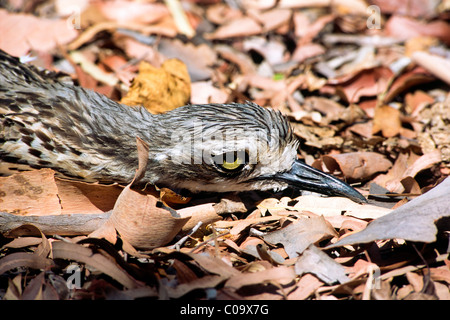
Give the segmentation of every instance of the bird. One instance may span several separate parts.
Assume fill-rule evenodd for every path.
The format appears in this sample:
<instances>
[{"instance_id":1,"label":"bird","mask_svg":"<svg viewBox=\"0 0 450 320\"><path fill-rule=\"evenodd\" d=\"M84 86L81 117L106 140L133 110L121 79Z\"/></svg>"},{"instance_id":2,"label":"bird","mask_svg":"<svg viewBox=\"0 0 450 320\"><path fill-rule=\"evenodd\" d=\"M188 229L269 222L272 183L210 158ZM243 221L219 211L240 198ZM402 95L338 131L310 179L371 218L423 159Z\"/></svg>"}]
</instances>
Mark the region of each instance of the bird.
<instances>
[{"instance_id":1,"label":"bird","mask_svg":"<svg viewBox=\"0 0 450 320\"><path fill-rule=\"evenodd\" d=\"M20 171L44 168L51 168L61 177L87 182L127 184L133 179L138 163L136 137L144 140L149 146L148 164L141 182L178 190L186 190L192 194L204 192L221 193L257 190L266 191L279 191L287 189L304 190L330 196L344 196L358 203L367 203L366 198L352 187L338 178L310 166L297 158L299 143L287 118L280 112L251 102L218 104L188 104L162 114L152 114L143 107L123 105L96 92L80 87L53 72L36 68L0 50L0 175L10 175Z\"/></svg>"}]
</instances>

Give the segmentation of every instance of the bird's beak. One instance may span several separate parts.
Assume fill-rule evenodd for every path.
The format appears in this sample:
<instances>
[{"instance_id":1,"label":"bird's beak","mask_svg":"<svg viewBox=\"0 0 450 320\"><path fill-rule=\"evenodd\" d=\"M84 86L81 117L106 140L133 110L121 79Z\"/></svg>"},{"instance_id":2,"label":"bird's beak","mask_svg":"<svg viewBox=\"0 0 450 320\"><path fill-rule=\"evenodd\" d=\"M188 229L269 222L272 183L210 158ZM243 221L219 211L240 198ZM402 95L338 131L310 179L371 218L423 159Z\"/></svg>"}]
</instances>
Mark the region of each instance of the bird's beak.
<instances>
[{"instance_id":1,"label":"bird's beak","mask_svg":"<svg viewBox=\"0 0 450 320\"><path fill-rule=\"evenodd\" d=\"M288 183L290 187L296 188L333 196L344 196L358 203L366 203L367 201L363 195L347 184L340 180L332 176L310 166L300 161L296 160L291 170L287 172L276 175L276 179L281 180Z\"/></svg>"}]
</instances>

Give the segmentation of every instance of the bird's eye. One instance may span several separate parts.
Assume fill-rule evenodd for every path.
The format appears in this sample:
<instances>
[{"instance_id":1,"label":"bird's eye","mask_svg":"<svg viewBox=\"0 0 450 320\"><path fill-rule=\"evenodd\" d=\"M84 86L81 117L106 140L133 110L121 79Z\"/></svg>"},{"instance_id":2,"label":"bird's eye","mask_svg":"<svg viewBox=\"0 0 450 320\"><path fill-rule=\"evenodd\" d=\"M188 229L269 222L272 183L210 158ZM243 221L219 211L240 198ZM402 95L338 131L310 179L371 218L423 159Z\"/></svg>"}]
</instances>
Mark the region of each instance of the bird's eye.
<instances>
[{"instance_id":1,"label":"bird's eye","mask_svg":"<svg viewBox=\"0 0 450 320\"><path fill-rule=\"evenodd\" d=\"M243 168L248 162L248 154L244 151L233 151L213 156L214 162L218 169L226 173L237 172L243 169Z\"/></svg>"}]
</instances>

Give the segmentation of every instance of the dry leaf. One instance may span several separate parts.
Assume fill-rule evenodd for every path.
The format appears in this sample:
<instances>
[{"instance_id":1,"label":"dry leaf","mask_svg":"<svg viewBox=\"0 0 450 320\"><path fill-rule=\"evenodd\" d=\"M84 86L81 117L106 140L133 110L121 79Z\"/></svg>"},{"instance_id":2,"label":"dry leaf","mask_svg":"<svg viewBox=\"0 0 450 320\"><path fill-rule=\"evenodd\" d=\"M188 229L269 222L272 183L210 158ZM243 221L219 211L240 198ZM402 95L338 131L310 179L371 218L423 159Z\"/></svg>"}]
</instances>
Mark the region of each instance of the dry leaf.
<instances>
[{"instance_id":1,"label":"dry leaf","mask_svg":"<svg viewBox=\"0 0 450 320\"><path fill-rule=\"evenodd\" d=\"M292 14L291 10L284 9L280 9L276 8L276 9L269 10L261 13L260 12L256 12L251 16L258 20L262 24L264 28L264 33L280 27L283 25L288 24L290 20Z\"/></svg>"},{"instance_id":2,"label":"dry leaf","mask_svg":"<svg viewBox=\"0 0 450 320\"><path fill-rule=\"evenodd\" d=\"M450 178L447 178L433 189L391 212L391 213L373 221L363 230L357 233L350 235L327 247L328 248L343 246L351 244L357 244L370 242L383 239L403 239L411 241L424 242L430 243L436 241L436 237L437 229L434 223L439 219L450 216L448 209L450 205L450 199L447 192L450 188Z\"/></svg>"},{"instance_id":3,"label":"dry leaf","mask_svg":"<svg viewBox=\"0 0 450 320\"><path fill-rule=\"evenodd\" d=\"M358 204L349 199L341 197L319 197L306 195L296 198L297 202L294 207L295 209L299 210L308 211L325 217L346 215L356 217L362 219L375 219L384 216L392 211L389 209L368 204Z\"/></svg>"},{"instance_id":4,"label":"dry leaf","mask_svg":"<svg viewBox=\"0 0 450 320\"><path fill-rule=\"evenodd\" d=\"M0 275L10 270L15 268L26 267L34 269L45 269L49 267L53 264L53 261L42 256L37 254L25 252L16 252L8 255L0 259Z\"/></svg>"},{"instance_id":5,"label":"dry leaf","mask_svg":"<svg viewBox=\"0 0 450 320\"><path fill-rule=\"evenodd\" d=\"M159 44L158 51L167 58L171 59L175 58L181 60L186 65L192 82L202 81L210 78L213 73L212 67L217 61L217 53L209 46L205 44L202 44L195 46L191 43L184 44L184 43L178 40L170 40L162 39Z\"/></svg>"},{"instance_id":6,"label":"dry leaf","mask_svg":"<svg viewBox=\"0 0 450 320\"><path fill-rule=\"evenodd\" d=\"M58 197L60 201L62 209L62 214L98 214L109 211L113 208L116 201L123 188L117 185L109 185L111 186L65 180L55 179L58 190Z\"/></svg>"},{"instance_id":7,"label":"dry leaf","mask_svg":"<svg viewBox=\"0 0 450 320\"><path fill-rule=\"evenodd\" d=\"M356 103L363 97L371 97L376 96L384 92L387 88L390 80L394 73L389 68L383 67L377 67L375 68L361 70L355 73L347 74L337 79L332 79L328 81L329 85L336 86L336 94L340 95L344 99L350 103Z\"/></svg>"},{"instance_id":8,"label":"dry leaf","mask_svg":"<svg viewBox=\"0 0 450 320\"><path fill-rule=\"evenodd\" d=\"M327 223L323 216L318 217L310 217L308 218L304 217L282 229L271 232L263 236L264 240L270 243L275 244L281 243L283 245L286 252L290 258L294 258L303 252L309 245L317 242L325 238L336 236L337 234L333 227Z\"/></svg>"},{"instance_id":9,"label":"dry leaf","mask_svg":"<svg viewBox=\"0 0 450 320\"><path fill-rule=\"evenodd\" d=\"M225 284L225 288L232 288L236 290L245 286L247 286L264 283L265 282L273 282L282 284L286 284L290 282L295 278L295 274L293 269L285 266L278 266L261 271L257 272L249 273L241 273L231 277Z\"/></svg>"},{"instance_id":10,"label":"dry leaf","mask_svg":"<svg viewBox=\"0 0 450 320\"><path fill-rule=\"evenodd\" d=\"M73 40L77 37L78 33L74 26L70 25L70 21L63 19L41 19L29 14L19 14L11 13L4 9L0 9L0 40L0 48L14 56L23 56L27 54L30 49L34 50L46 52L53 50L56 46L65 44Z\"/></svg>"},{"instance_id":11,"label":"dry leaf","mask_svg":"<svg viewBox=\"0 0 450 320\"><path fill-rule=\"evenodd\" d=\"M226 103L230 95L223 89L216 88L211 81L202 81L200 82L196 82L192 83L191 88L192 92L191 95L191 103L194 104L223 103Z\"/></svg>"},{"instance_id":12,"label":"dry leaf","mask_svg":"<svg viewBox=\"0 0 450 320\"><path fill-rule=\"evenodd\" d=\"M151 195L142 194L137 191L131 190L128 185L118 198L110 218L115 228L121 236L133 246L142 249L149 249L164 245L173 239L190 217L186 217L182 218L171 213L171 209L158 206L158 199Z\"/></svg>"},{"instance_id":13,"label":"dry leaf","mask_svg":"<svg viewBox=\"0 0 450 320\"><path fill-rule=\"evenodd\" d=\"M329 172L341 171L345 178L358 181L364 180L372 177L375 173L387 171L393 164L384 156L378 153L372 152L356 152L354 153L336 154L324 155L320 160L316 160L312 165L318 168L322 168L320 161L325 165Z\"/></svg>"},{"instance_id":14,"label":"dry leaf","mask_svg":"<svg viewBox=\"0 0 450 320\"><path fill-rule=\"evenodd\" d=\"M375 113L373 123L372 132L373 134L377 133L381 131L383 136L389 138L397 135L401 132L402 126L400 118L401 114L399 110L394 108L387 105L383 105L375 109Z\"/></svg>"},{"instance_id":15,"label":"dry leaf","mask_svg":"<svg viewBox=\"0 0 450 320\"><path fill-rule=\"evenodd\" d=\"M410 18L405 16L394 15L386 22L385 29L386 33L389 35L399 39L405 40L420 36L431 36L436 37L448 44L450 43L450 26L447 22L438 20L426 23L421 21Z\"/></svg>"},{"instance_id":16,"label":"dry leaf","mask_svg":"<svg viewBox=\"0 0 450 320\"><path fill-rule=\"evenodd\" d=\"M310 274L304 274L300 279L297 284L297 288L291 293L288 295L288 299L291 300L304 300L308 298L310 296L319 288L324 284L314 276Z\"/></svg>"},{"instance_id":17,"label":"dry leaf","mask_svg":"<svg viewBox=\"0 0 450 320\"><path fill-rule=\"evenodd\" d=\"M138 24L151 24L156 22L169 15L169 12L165 5L156 3L133 2L125 1L115 1L113 2L98 2L91 5L95 8L108 19L121 23L125 23L130 22Z\"/></svg>"},{"instance_id":18,"label":"dry leaf","mask_svg":"<svg viewBox=\"0 0 450 320\"><path fill-rule=\"evenodd\" d=\"M52 251L53 259L62 259L73 260L84 263L108 275L120 283L127 288L134 288L140 286L140 284L120 267L111 259L99 253L94 253L92 250L81 245L60 241L56 241L52 243Z\"/></svg>"},{"instance_id":19,"label":"dry leaf","mask_svg":"<svg viewBox=\"0 0 450 320\"><path fill-rule=\"evenodd\" d=\"M130 90L125 97L122 98L121 103L131 106L143 105L146 109L152 113L163 113L184 105L188 104L191 92L189 75L186 67L180 60L174 59L169 59L163 63L162 67L158 69L143 61L139 64L139 74L133 81Z\"/></svg>"},{"instance_id":20,"label":"dry leaf","mask_svg":"<svg viewBox=\"0 0 450 320\"><path fill-rule=\"evenodd\" d=\"M413 53L412 57L415 62L427 70L435 76L450 85L450 77L446 71L446 70L450 69L450 60L434 55L424 52L417 51ZM450 27L449 30L450 32Z\"/></svg>"},{"instance_id":21,"label":"dry leaf","mask_svg":"<svg viewBox=\"0 0 450 320\"><path fill-rule=\"evenodd\" d=\"M0 185L1 211L12 213L18 215L56 215L61 214L61 207L58 196L58 190L54 180L54 171L50 169L43 169L39 170L23 172L12 175L8 177L0 177Z\"/></svg>"},{"instance_id":22,"label":"dry leaf","mask_svg":"<svg viewBox=\"0 0 450 320\"><path fill-rule=\"evenodd\" d=\"M349 280L346 274L345 269L343 266L336 262L325 253L312 244L307 248L305 249L301 255L297 260L295 264L295 273L300 276L306 273L311 273L317 276L321 280L326 283L331 284L338 282L342 284Z\"/></svg>"},{"instance_id":23,"label":"dry leaf","mask_svg":"<svg viewBox=\"0 0 450 320\"><path fill-rule=\"evenodd\" d=\"M219 27L215 32L205 35L205 38L212 40L217 40L230 38L237 37L241 37L254 35L262 33L263 29L261 25L253 19L249 17L242 17L244 18L239 18L231 20L232 21L227 24Z\"/></svg>"}]
</instances>

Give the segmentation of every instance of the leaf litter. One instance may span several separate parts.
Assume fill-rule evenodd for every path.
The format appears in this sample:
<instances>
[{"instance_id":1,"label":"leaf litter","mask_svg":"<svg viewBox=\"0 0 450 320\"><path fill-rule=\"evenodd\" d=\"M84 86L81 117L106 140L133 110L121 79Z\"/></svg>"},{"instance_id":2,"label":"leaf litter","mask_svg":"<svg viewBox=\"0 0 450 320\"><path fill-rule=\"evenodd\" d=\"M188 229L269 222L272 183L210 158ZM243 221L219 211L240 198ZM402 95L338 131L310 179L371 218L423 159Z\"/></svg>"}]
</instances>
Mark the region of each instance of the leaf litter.
<instances>
[{"instance_id":1,"label":"leaf litter","mask_svg":"<svg viewBox=\"0 0 450 320\"><path fill-rule=\"evenodd\" d=\"M413 5L406 1L374 1L382 9L378 27L370 28L369 22L378 22L361 0L326 5L313 1L305 7L289 0L269 3L262 1L242 2L233 8L226 3L196 1L168 7L161 3L118 1L80 2L79 15L64 10L64 0L48 3L44 1L22 9L13 0L0 10L0 48L14 55L34 55L34 65L67 73L82 86L101 92L111 98L132 105L142 104L153 113L163 112L187 103L238 102L249 100L280 110L287 116L302 143L298 154L307 163L350 182L369 198L369 205L358 205L346 199L311 195L246 193L238 195L216 195L206 198L186 198L166 189L95 185L58 179L49 168L0 178L0 297L4 299L206 299L450 299L450 281L448 204L450 149L448 78L442 66L448 64L448 25L445 6ZM21 25L20 33L11 32L11 25ZM77 270L76 286L71 270Z\"/></svg>"}]
</instances>

